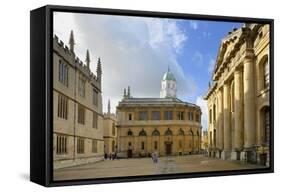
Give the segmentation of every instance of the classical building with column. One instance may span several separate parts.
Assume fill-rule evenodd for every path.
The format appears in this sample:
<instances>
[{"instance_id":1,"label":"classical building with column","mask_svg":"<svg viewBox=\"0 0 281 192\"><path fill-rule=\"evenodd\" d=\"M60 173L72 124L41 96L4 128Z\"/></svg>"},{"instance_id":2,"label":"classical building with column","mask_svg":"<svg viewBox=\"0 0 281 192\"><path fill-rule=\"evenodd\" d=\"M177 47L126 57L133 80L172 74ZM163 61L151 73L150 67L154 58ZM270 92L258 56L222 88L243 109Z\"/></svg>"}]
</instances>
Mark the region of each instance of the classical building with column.
<instances>
[{"instance_id":1,"label":"classical building with column","mask_svg":"<svg viewBox=\"0 0 281 192\"><path fill-rule=\"evenodd\" d=\"M270 61L269 32L269 25L257 24L245 24L239 29L234 29L222 40L213 72L212 77L212 84L210 84L209 89L205 97L208 107L208 132L209 156L225 159L240 160L247 162L269 165L270 122L270 90L269 65Z\"/></svg>"},{"instance_id":2,"label":"classical building with column","mask_svg":"<svg viewBox=\"0 0 281 192\"><path fill-rule=\"evenodd\" d=\"M164 75L161 84L160 98L135 98L131 96L130 86L129 88L124 90L123 98L117 107L117 132L118 141L117 146L118 152L118 156L127 158L134 157L144 157L149 156L154 152L158 153L161 156L194 154L199 153L201 142L201 111L200 107L194 104L182 101L176 97L176 81L172 73L169 69Z\"/></svg>"},{"instance_id":3,"label":"classical building with column","mask_svg":"<svg viewBox=\"0 0 281 192\"><path fill-rule=\"evenodd\" d=\"M106 155L107 156L116 152L117 152L117 126L116 128L117 123L117 119L115 114L111 112L110 99L108 102L108 109L107 113L104 113L103 128L104 146L104 152Z\"/></svg>"},{"instance_id":4,"label":"classical building with column","mask_svg":"<svg viewBox=\"0 0 281 192\"><path fill-rule=\"evenodd\" d=\"M81 164L85 163L98 161L103 158L104 151L103 128L102 122L103 122L101 89L101 76L102 78L101 63L99 59L97 63L96 75L93 74L90 68L90 55L88 50L86 54L85 64L75 55L74 45L75 45L73 32L71 31L69 43L69 47L59 40L57 36L54 36L53 41L53 161L54 169Z\"/></svg>"}]
</instances>

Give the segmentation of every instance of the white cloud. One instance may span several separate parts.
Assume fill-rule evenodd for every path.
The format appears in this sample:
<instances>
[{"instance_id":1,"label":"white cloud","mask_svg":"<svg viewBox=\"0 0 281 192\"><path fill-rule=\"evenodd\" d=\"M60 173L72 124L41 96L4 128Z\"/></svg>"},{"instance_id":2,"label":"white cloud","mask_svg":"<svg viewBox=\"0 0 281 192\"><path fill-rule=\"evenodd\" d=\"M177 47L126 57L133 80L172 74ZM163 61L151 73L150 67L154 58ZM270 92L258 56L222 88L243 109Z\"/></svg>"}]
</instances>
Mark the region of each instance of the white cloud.
<instances>
[{"instance_id":1,"label":"white cloud","mask_svg":"<svg viewBox=\"0 0 281 192\"><path fill-rule=\"evenodd\" d=\"M190 26L193 30L197 30L198 26L198 23L195 21L190 21Z\"/></svg>"},{"instance_id":2,"label":"white cloud","mask_svg":"<svg viewBox=\"0 0 281 192\"><path fill-rule=\"evenodd\" d=\"M201 119L202 129L206 130L207 128L208 119L207 114L208 114L207 101L203 99L203 97L202 96L198 96L196 99L196 105L200 106L202 114Z\"/></svg>"},{"instance_id":3,"label":"white cloud","mask_svg":"<svg viewBox=\"0 0 281 192\"><path fill-rule=\"evenodd\" d=\"M111 100L112 111L115 111L115 107L122 98L124 88L131 85L131 92L134 97L159 97L160 87L160 82L164 73L166 72L168 65L174 74L177 81L178 97L183 98L193 94L196 90L196 86L191 76L184 73L182 67L177 61L177 57L188 38L186 34L181 29L175 20L136 17L118 16L112 16L85 14L60 13L55 15L54 20L54 32L59 35L60 40L61 38L67 44L71 28L74 30L74 36L76 44L75 48L75 52L81 60L84 60L86 53L86 49L90 50L91 62L90 67L95 74L97 57L101 57L103 76L102 82L103 100L103 110L107 111L107 100Z\"/></svg>"}]
</instances>

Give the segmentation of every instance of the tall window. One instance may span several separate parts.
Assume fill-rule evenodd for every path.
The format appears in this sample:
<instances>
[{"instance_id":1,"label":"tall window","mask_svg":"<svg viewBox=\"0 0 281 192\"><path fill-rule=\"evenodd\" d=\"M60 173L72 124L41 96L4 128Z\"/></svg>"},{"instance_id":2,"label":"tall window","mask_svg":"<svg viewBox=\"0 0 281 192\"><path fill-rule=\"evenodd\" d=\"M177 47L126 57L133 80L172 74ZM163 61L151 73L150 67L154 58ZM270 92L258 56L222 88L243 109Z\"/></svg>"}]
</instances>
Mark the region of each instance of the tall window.
<instances>
[{"instance_id":1,"label":"tall window","mask_svg":"<svg viewBox=\"0 0 281 192\"><path fill-rule=\"evenodd\" d=\"M128 120L131 121L132 119L132 114L130 112L128 115Z\"/></svg>"},{"instance_id":2,"label":"tall window","mask_svg":"<svg viewBox=\"0 0 281 192\"><path fill-rule=\"evenodd\" d=\"M154 150L157 150L158 146L158 142L156 141L154 141Z\"/></svg>"},{"instance_id":3,"label":"tall window","mask_svg":"<svg viewBox=\"0 0 281 192\"><path fill-rule=\"evenodd\" d=\"M184 120L184 112L177 112L177 120Z\"/></svg>"},{"instance_id":4,"label":"tall window","mask_svg":"<svg viewBox=\"0 0 281 192\"><path fill-rule=\"evenodd\" d=\"M98 126L98 114L95 112L93 112L93 125L92 123L93 128L96 128L97 130Z\"/></svg>"},{"instance_id":5,"label":"tall window","mask_svg":"<svg viewBox=\"0 0 281 192\"><path fill-rule=\"evenodd\" d=\"M266 108L264 114L264 121L265 125L264 123L265 128L265 132L264 136L265 134L264 138L266 139L264 139L266 144L269 144L270 138L270 112L269 108Z\"/></svg>"},{"instance_id":6,"label":"tall window","mask_svg":"<svg viewBox=\"0 0 281 192\"><path fill-rule=\"evenodd\" d=\"M57 116L64 119L67 119L68 113L68 98L61 94L58 94L58 105Z\"/></svg>"},{"instance_id":7,"label":"tall window","mask_svg":"<svg viewBox=\"0 0 281 192\"><path fill-rule=\"evenodd\" d=\"M213 105L213 120L215 123L216 119L216 105Z\"/></svg>"},{"instance_id":8,"label":"tall window","mask_svg":"<svg viewBox=\"0 0 281 192\"><path fill-rule=\"evenodd\" d=\"M188 112L188 120L193 121L194 117L193 116L193 112Z\"/></svg>"},{"instance_id":9,"label":"tall window","mask_svg":"<svg viewBox=\"0 0 281 192\"><path fill-rule=\"evenodd\" d=\"M165 111L165 120L173 120L173 115L172 111Z\"/></svg>"},{"instance_id":10,"label":"tall window","mask_svg":"<svg viewBox=\"0 0 281 192\"><path fill-rule=\"evenodd\" d=\"M98 104L98 91L94 89L93 90L93 103L96 107Z\"/></svg>"},{"instance_id":11,"label":"tall window","mask_svg":"<svg viewBox=\"0 0 281 192\"><path fill-rule=\"evenodd\" d=\"M196 114L195 118L196 122L200 122L200 115L198 114Z\"/></svg>"},{"instance_id":12,"label":"tall window","mask_svg":"<svg viewBox=\"0 0 281 192\"><path fill-rule=\"evenodd\" d=\"M268 60L266 60L263 66L264 67L263 72L264 70L264 88L268 88L270 84L269 71L269 65Z\"/></svg>"},{"instance_id":13,"label":"tall window","mask_svg":"<svg viewBox=\"0 0 281 192\"><path fill-rule=\"evenodd\" d=\"M114 137L115 133L115 123L112 123L112 134Z\"/></svg>"},{"instance_id":14,"label":"tall window","mask_svg":"<svg viewBox=\"0 0 281 192\"><path fill-rule=\"evenodd\" d=\"M57 134L57 138L56 153L58 155L67 154L67 138L66 136L58 135Z\"/></svg>"},{"instance_id":15,"label":"tall window","mask_svg":"<svg viewBox=\"0 0 281 192\"><path fill-rule=\"evenodd\" d=\"M83 77L79 77L78 86L78 92L81 97L85 97L85 84L86 82L84 78Z\"/></svg>"},{"instance_id":16,"label":"tall window","mask_svg":"<svg viewBox=\"0 0 281 192\"><path fill-rule=\"evenodd\" d=\"M77 141L77 153L80 154L84 153L84 139L80 138L78 138Z\"/></svg>"},{"instance_id":17,"label":"tall window","mask_svg":"<svg viewBox=\"0 0 281 192\"><path fill-rule=\"evenodd\" d=\"M148 119L147 116L147 112L145 111L140 111L139 114L139 120L147 120Z\"/></svg>"},{"instance_id":18,"label":"tall window","mask_svg":"<svg viewBox=\"0 0 281 192\"><path fill-rule=\"evenodd\" d=\"M78 123L81 124L85 124L85 109L82 105L78 104Z\"/></svg>"},{"instance_id":19,"label":"tall window","mask_svg":"<svg viewBox=\"0 0 281 192\"><path fill-rule=\"evenodd\" d=\"M160 120L160 111L152 111L152 120Z\"/></svg>"},{"instance_id":20,"label":"tall window","mask_svg":"<svg viewBox=\"0 0 281 192\"><path fill-rule=\"evenodd\" d=\"M92 153L97 153L98 151L97 144L97 140L92 140Z\"/></svg>"},{"instance_id":21,"label":"tall window","mask_svg":"<svg viewBox=\"0 0 281 192\"><path fill-rule=\"evenodd\" d=\"M143 142L141 142L141 150L144 150L145 146L145 143Z\"/></svg>"},{"instance_id":22,"label":"tall window","mask_svg":"<svg viewBox=\"0 0 281 192\"><path fill-rule=\"evenodd\" d=\"M59 81L66 86L68 86L68 66L65 64L60 60L59 61Z\"/></svg>"},{"instance_id":23,"label":"tall window","mask_svg":"<svg viewBox=\"0 0 281 192\"><path fill-rule=\"evenodd\" d=\"M212 123L212 110L210 108L209 113L209 121L211 125Z\"/></svg>"}]
</instances>

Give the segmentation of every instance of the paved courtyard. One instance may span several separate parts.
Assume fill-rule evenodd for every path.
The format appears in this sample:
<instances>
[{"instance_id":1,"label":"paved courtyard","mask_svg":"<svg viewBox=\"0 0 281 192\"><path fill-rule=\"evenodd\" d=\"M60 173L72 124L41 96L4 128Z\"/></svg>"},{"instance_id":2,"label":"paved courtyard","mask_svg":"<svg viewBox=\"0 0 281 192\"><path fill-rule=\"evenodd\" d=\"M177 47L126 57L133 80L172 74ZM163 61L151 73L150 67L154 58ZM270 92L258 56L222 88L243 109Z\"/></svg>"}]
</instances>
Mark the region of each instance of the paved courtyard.
<instances>
[{"instance_id":1,"label":"paved courtyard","mask_svg":"<svg viewBox=\"0 0 281 192\"><path fill-rule=\"evenodd\" d=\"M200 155L192 155L188 156L184 156L162 157L159 158L159 162L155 164L152 162L151 158L117 159L119 160L106 160L94 163L72 167L59 169L54 171L54 180L63 180L80 179L95 178L112 177L125 176L148 175L160 174L181 173L199 172L206 171L231 170L248 169L263 168L263 166L253 165L247 164L243 164L237 161L226 161L219 159L211 158Z\"/></svg>"}]
</instances>

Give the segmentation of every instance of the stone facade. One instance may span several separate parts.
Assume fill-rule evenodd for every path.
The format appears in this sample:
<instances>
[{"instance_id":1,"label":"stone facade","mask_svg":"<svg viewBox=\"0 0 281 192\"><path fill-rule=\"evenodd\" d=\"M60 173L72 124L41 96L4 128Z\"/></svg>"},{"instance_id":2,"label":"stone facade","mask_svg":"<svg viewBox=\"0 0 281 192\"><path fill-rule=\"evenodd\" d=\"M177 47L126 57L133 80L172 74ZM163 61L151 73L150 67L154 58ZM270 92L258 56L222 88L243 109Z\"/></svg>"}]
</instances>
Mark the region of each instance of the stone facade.
<instances>
[{"instance_id":1,"label":"stone facade","mask_svg":"<svg viewBox=\"0 0 281 192\"><path fill-rule=\"evenodd\" d=\"M205 97L208 104L208 134L209 156L225 159L239 160L252 163L257 163L269 165L270 120L270 105L269 92L270 88L269 75L269 57L270 50L269 43L269 25L257 24L244 24L243 28L233 30L222 40L212 77L212 83Z\"/></svg>"},{"instance_id":2,"label":"stone facade","mask_svg":"<svg viewBox=\"0 0 281 192\"><path fill-rule=\"evenodd\" d=\"M108 107L108 112L104 114L103 128L104 130L104 152L107 156L116 152L117 152L117 119L115 114L110 112L110 102L109 100Z\"/></svg>"},{"instance_id":3,"label":"stone facade","mask_svg":"<svg viewBox=\"0 0 281 192\"><path fill-rule=\"evenodd\" d=\"M194 104L181 101L175 97L171 97L171 96L163 98L133 98L130 94L130 87L128 87L128 91L124 90L124 96L117 107L118 153L118 157L141 157L150 156L151 153L156 152L161 156L174 155L182 155L198 153L200 152L201 138L201 111L200 107ZM163 79L161 84L163 85Z\"/></svg>"},{"instance_id":4,"label":"stone facade","mask_svg":"<svg viewBox=\"0 0 281 192\"><path fill-rule=\"evenodd\" d=\"M70 49L61 41L59 41L57 36L54 36L53 41L53 155L54 169L86 163L100 160L103 158L104 150L102 105L101 88L101 66L100 59L97 65L97 75L93 74L90 69L90 56L88 50L86 54L86 65L76 57L74 50L74 41L73 32L71 32L69 44Z\"/></svg>"}]
</instances>

